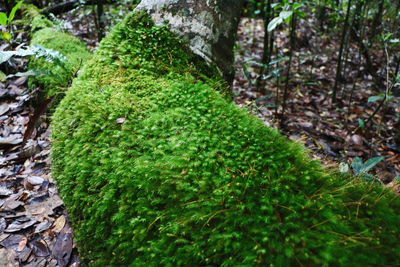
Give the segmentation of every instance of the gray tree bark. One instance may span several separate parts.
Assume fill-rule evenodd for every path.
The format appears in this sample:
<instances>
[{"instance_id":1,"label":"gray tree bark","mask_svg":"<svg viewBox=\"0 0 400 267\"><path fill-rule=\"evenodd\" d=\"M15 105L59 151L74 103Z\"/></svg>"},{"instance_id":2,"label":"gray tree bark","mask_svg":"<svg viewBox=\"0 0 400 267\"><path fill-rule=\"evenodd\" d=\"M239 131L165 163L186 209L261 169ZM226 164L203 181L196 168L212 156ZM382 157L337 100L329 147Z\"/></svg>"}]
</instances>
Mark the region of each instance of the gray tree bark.
<instances>
[{"instance_id":1,"label":"gray tree bark","mask_svg":"<svg viewBox=\"0 0 400 267\"><path fill-rule=\"evenodd\" d=\"M233 64L234 56L233 49L239 20L243 5L246 0L142 0L140 4L136 7L136 10L146 10L157 25L169 24L172 31L188 42L192 51L210 63L214 61L223 76L230 85L233 81L234 73Z\"/></svg>"}]
</instances>

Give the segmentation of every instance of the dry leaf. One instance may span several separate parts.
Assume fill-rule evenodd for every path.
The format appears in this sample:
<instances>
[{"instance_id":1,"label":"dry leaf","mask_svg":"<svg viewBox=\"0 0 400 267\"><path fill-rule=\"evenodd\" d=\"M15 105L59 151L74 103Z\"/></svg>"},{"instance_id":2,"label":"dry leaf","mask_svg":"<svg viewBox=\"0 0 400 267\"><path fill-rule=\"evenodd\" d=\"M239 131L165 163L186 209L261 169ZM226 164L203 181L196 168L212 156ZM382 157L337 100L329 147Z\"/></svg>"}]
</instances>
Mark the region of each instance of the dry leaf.
<instances>
[{"instance_id":1,"label":"dry leaf","mask_svg":"<svg viewBox=\"0 0 400 267\"><path fill-rule=\"evenodd\" d=\"M64 228L66 221L66 219L64 215L61 215L54 223L54 225L52 229L54 232L58 233Z\"/></svg>"},{"instance_id":2,"label":"dry leaf","mask_svg":"<svg viewBox=\"0 0 400 267\"><path fill-rule=\"evenodd\" d=\"M31 217L37 220L38 221L42 221L46 218L53 214L53 209L63 205L62 201L58 195L54 195L50 197L41 202L34 202L28 205L25 205L25 208L27 216Z\"/></svg>"},{"instance_id":3,"label":"dry leaf","mask_svg":"<svg viewBox=\"0 0 400 267\"><path fill-rule=\"evenodd\" d=\"M5 188L7 187L0 186L0 196L8 196L12 194L13 192L12 190Z\"/></svg>"},{"instance_id":4,"label":"dry leaf","mask_svg":"<svg viewBox=\"0 0 400 267\"><path fill-rule=\"evenodd\" d=\"M7 233L16 232L25 229L29 228L30 227L36 223L36 221L26 217L21 217L23 218L19 218L10 224L10 225L3 231Z\"/></svg>"},{"instance_id":5,"label":"dry leaf","mask_svg":"<svg viewBox=\"0 0 400 267\"><path fill-rule=\"evenodd\" d=\"M5 267L18 267L19 265L19 263L17 259L16 258L16 254L14 250L12 249L1 248L0 251L0 266Z\"/></svg>"},{"instance_id":6,"label":"dry leaf","mask_svg":"<svg viewBox=\"0 0 400 267\"><path fill-rule=\"evenodd\" d=\"M49 229L52 224L53 223L46 220L44 220L44 221L37 225L35 230L34 233L39 233L44 231L48 229Z\"/></svg>"},{"instance_id":7,"label":"dry leaf","mask_svg":"<svg viewBox=\"0 0 400 267\"><path fill-rule=\"evenodd\" d=\"M29 245L32 250L32 251L36 256L41 257L46 257L50 255L50 252L48 247L46 243L42 240L38 241L39 240L35 240L31 242L30 241Z\"/></svg>"},{"instance_id":8,"label":"dry leaf","mask_svg":"<svg viewBox=\"0 0 400 267\"><path fill-rule=\"evenodd\" d=\"M25 248L28 240L25 236L19 243L18 246L17 251L20 252Z\"/></svg>"},{"instance_id":9,"label":"dry leaf","mask_svg":"<svg viewBox=\"0 0 400 267\"><path fill-rule=\"evenodd\" d=\"M73 244L72 238L72 234L71 233L67 233L63 231L58 236L52 252L53 257L56 258L59 265L61 267L67 266L68 263L71 255Z\"/></svg>"}]
</instances>

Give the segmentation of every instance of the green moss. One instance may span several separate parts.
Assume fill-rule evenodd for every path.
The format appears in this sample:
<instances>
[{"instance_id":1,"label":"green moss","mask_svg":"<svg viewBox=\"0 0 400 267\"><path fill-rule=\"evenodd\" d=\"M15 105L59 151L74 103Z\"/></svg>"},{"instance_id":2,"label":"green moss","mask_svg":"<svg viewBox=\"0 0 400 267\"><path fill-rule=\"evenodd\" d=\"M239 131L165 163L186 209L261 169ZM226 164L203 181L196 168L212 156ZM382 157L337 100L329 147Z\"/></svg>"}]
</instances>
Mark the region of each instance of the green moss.
<instances>
[{"instance_id":1,"label":"green moss","mask_svg":"<svg viewBox=\"0 0 400 267\"><path fill-rule=\"evenodd\" d=\"M100 48L75 80L53 116L52 149L53 174L72 221L82 261L92 266L249 266L273 264L279 266L304 265L400 265L400 215L400 200L389 191L372 183L368 184L354 178L344 177L325 169L305 155L304 147L288 141L275 130L264 126L260 120L235 106L213 87L222 87L214 70L203 66L198 70L199 61L187 48L164 27L155 27L146 14L136 13L126 18L101 44Z\"/></svg>"},{"instance_id":2,"label":"green moss","mask_svg":"<svg viewBox=\"0 0 400 267\"><path fill-rule=\"evenodd\" d=\"M34 18L37 17L41 16L41 10L34 5L23 2L20 7L19 9L22 13L23 18L22 19L26 21L28 25L29 25Z\"/></svg>"},{"instance_id":3,"label":"green moss","mask_svg":"<svg viewBox=\"0 0 400 267\"><path fill-rule=\"evenodd\" d=\"M43 89L46 97L65 91L76 73L91 56L91 55L85 44L71 34L62 32L54 27L54 23L42 15L40 10L33 5L27 4L23 4L21 8L23 19L31 28L31 45L39 45L47 49L59 52L65 58L61 64L56 62L50 62L41 58L31 58L28 67L30 69L46 71L47 75L32 77L29 79L30 87L37 85Z\"/></svg>"},{"instance_id":4,"label":"green moss","mask_svg":"<svg viewBox=\"0 0 400 267\"><path fill-rule=\"evenodd\" d=\"M37 44L49 49L60 52L65 57L65 61L62 65L47 61L41 58L37 59L32 59L29 64L29 69L45 70L50 72L50 75L45 75L33 78L29 81L38 85L45 89L47 97L66 90L74 75L91 56L85 44L75 37L69 34L58 31L52 28L44 28L33 33L31 41L31 45Z\"/></svg>"},{"instance_id":5,"label":"green moss","mask_svg":"<svg viewBox=\"0 0 400 267\"><path fill-rule=\"evenodd\" d=\"M39 15L35 17L34 17L31 23L31 31L34 32L35 32L41 29L46 28L53 28L54 26L53 22L52 22L44 16L43 15Z\"/></svg>"}]
</instances>

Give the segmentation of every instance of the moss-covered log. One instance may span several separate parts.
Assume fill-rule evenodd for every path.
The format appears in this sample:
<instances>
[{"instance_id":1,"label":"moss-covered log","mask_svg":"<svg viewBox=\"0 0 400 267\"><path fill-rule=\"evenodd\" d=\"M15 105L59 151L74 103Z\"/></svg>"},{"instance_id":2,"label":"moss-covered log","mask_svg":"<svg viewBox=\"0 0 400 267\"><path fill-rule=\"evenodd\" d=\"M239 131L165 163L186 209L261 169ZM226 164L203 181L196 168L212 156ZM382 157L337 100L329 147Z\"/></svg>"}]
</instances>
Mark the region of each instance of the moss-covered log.
<instances>
[{"instance_id":1,"label":"moss-covered log","mask_svg":"<svg viewBox=\"0 0 400 267\"><path fill-rule=\"evenodd\" d=\"M56 27L52 21L48 20L45 16L41 15L41 11L33 5L23 4L22 9L24 20L30 24L31 32L31 45L39 45L47 49L59 52L64 58L61 65L56 62L50 62L41 58L32 58L28 67L30 69L46 71L49 74L29 78L30 85L39 85L43 90L47 98L60 92L65 92L76 73L91 56L87 46L77 38L68 33L64 32Z\"/></svg>"},{"instance_id":2,"label":"moss-covered log","mask_svg":"<svg viewBox=\"0 0 400 267\"><path fill-rule=\"evenodd\" d=\"M140 12L130 15L112 31L75 81L53 116L52 150L53 174L74 226L75 234L83 262L93 266L263 266L270 263L279 266L304 265L400 265L400 200L389 191L375 184L362 182L356 178L344 177L325 169L307 157L302 146L288 141L275 130L264 126L260 120L237 107L215 89L225 86L214 67L209 67L190 52L183 42L163 26L155 26L148 14Z\"/></svg>"}]
</instances>

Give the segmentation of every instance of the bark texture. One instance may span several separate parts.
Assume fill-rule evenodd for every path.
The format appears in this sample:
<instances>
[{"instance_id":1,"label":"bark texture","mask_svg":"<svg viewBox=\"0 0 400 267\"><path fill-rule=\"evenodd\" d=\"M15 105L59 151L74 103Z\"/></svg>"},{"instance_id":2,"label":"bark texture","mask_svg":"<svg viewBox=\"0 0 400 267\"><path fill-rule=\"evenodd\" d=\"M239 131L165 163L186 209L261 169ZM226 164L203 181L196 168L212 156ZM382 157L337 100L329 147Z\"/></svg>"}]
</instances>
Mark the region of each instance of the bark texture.
<instances>
[{"instance_id":1,"label":"bark texture","mask_svg":"<svg viewBox=\"0 0 400 267\"><path fill-rule=\"evenodd\" d=\"M192 0L144 0L137 6L136 10L146 10L151 16L157 25L169 24L172 30L182 38L188 42L192 50L195 54L199 55L209 63L214 62L217 66L228 83L232 83L234 74L233 67L233 61L234 57L233 50L239 19L241 13L244 0L204 0L200 1Z\"/></svg>"}]
</instances>

